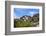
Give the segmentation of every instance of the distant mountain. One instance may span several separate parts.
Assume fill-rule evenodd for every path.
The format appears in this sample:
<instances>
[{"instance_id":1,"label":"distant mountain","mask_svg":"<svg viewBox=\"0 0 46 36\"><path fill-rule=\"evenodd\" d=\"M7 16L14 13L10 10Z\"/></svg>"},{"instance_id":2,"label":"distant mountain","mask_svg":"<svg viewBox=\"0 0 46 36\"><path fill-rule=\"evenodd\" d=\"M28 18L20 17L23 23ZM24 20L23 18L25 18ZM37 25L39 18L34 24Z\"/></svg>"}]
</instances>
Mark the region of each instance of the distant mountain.
<instances>
[{"instance_id":1,"label":"distant mountain","mask_svg":"<svg viewBox=\"0 0 46 36\"><path fill-rule=\"evenodd\" d=\"M33 17L26 15L25 15L21 17L13 17L16 19L24 19L28 20L39 19L39 14L35 14Z\"/></svg>"},{"instance_id":2,"label":"distant mountain","mask_svg":"<svg viewBox=\"0 0 46 36\"><path fill-rule=\"evenodd\" d=\"M39 21L39 14L35 14L33 17L26 15L23 16L19 19L28 20L32 21L36 22L34 21Z\"/></svg>"},{"instance_id":3,"label":"distant mountain","mask_svg":"<svg viewBox=\"0 0 46 36\"><path fill-rule=\"evenodd\" d=\"M29 20L27 19L31 18L31 16L25 15L20 18L21 19Z\"/></svg>"}]
</instances>

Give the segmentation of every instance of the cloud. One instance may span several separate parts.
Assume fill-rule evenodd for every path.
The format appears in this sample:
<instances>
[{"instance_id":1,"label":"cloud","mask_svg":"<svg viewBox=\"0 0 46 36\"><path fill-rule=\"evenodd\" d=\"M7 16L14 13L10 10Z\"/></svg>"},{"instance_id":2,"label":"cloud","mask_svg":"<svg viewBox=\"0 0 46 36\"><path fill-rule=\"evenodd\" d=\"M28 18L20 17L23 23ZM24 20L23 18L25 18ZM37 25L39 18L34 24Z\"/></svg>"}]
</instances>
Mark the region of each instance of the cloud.
<instances>
[{"instance_id":1,"label":"cloud","mask_svg":"<svg viewBox=\"0 0 46 36\"><path fill-rule=\"evenodd\" d=\"M30 14L34 14L34 12L29 12Z\"/></svg>"},{"instance_id":2,"label":"cloud","mask_svg":"<svg viewBox=\"0 0 46 36\"><path fill-rule=\"evenodd\" d=\"M29 12L29 13L31 16L31 18L34 14L34 12Z\"/></svg>"},{"instance_id":3,"label":"cloud","mask_svg":"<svg viewBox=\"0 0 46 36\"><path fill-rule=\"evenodd\" d=\"M38 13L39 12L30 12L28 13L32 16Z\"/></svg>"},{"instance_id":4,"label":"cloud","mask_svg":"<svg viewBox=\"0 0 46 36\"><path fill-rule=\"evenodd\" d=\"M20 17L16 16L14 16L14 19L20 19Z\"/></svg>"}]
</instances>

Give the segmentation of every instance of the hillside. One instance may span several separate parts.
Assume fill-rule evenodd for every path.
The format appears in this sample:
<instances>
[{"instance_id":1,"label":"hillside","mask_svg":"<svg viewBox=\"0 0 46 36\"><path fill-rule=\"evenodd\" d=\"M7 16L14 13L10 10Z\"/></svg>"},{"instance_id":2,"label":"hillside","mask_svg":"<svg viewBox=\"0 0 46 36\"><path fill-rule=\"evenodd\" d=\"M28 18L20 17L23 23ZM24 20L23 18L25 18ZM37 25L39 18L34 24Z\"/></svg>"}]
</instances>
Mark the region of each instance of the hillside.
<instances>
[{"instance_id":1,"label":"hillside","mask_svg":"<svg viewBox=\"0 0 46 36\"><path fill-rule=\"evenodd\" d=\"M14 27L35 27L39 25L39 14L35 14L33 17L26 15L25 15L21 17L19 18L21 19L14 19Z\"/></svg>"}]
</instances>

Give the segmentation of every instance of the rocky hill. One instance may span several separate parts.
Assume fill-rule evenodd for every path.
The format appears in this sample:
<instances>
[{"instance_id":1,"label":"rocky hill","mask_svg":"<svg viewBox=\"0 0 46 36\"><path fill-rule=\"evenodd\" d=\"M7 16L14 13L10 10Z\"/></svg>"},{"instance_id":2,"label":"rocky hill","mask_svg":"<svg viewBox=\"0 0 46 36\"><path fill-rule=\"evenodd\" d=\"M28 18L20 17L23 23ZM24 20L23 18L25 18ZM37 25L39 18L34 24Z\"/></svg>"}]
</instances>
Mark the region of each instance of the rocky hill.
<instances>
[{"instance_id":1,"label":"rocky hill","mask_svg":"<svg viewBox=\"0 0 46 36\"><path fill-rule=\"evenodd\" d=\"M26 15L25 15L21 17L19 18L21 19L14 19L14 26L19 27L34 27L39 25L39 14L35 14L33 17Z\"/></svg>"},{"instance_id":2,"label":"rocky hill","mask_svg":"<svg viewBox=\"0 0 46 36\"><path fill-rule=\"evenodd\" d=\"M36 22L39 21L39 14L35 14L33 17L26 15L21 17L20 19L24 20L28 20Z\"/></svg>"}]
</instances>

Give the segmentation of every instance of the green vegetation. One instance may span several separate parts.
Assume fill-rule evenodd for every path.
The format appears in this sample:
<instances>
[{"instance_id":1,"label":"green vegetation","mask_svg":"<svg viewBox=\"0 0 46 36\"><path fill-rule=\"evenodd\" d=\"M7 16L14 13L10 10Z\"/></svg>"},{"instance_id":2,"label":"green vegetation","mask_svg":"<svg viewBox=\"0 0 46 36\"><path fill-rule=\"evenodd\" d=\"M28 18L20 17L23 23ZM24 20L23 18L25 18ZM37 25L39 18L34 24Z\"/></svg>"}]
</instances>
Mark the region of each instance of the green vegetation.
<instances>
[{"instance_id":1,"label":"green vegetation","mask_svg":"<svg viewBox=\"0 0 46 36\"><path fill-rule=\"evenodd\" d=\"M18 27L27 27L31 26L31 22L29 20L23 21L25 20L19 20L15 22L17 28Z\"/></svg>"},{"instance_id":2,"label":"green vegetation","mask_svg":"<svg viewBox=\"0 0 46 36\"><path fill-rule=\"evenodd\" d=\"M33 25L34 22L32 20L32 22L28 20L24 21L25 20L18 20L14 22L14 27L35 27L37 25Z\"/></svg>"},{"instance_id":3,"label":"green vegetation","mask_svg":"<svg viewBox=\"0 0 46 36\"><path fill-rule=\"evenodd\" d=\"M35 26L39 25L39 14L34 15L33 17L27 16L28 19L27 20L25 16L24 16L19 19L14 19L14 27L37 27ZM24 18L24 19L23 20L23 18Z\"/></svg>"}]
</instances>

